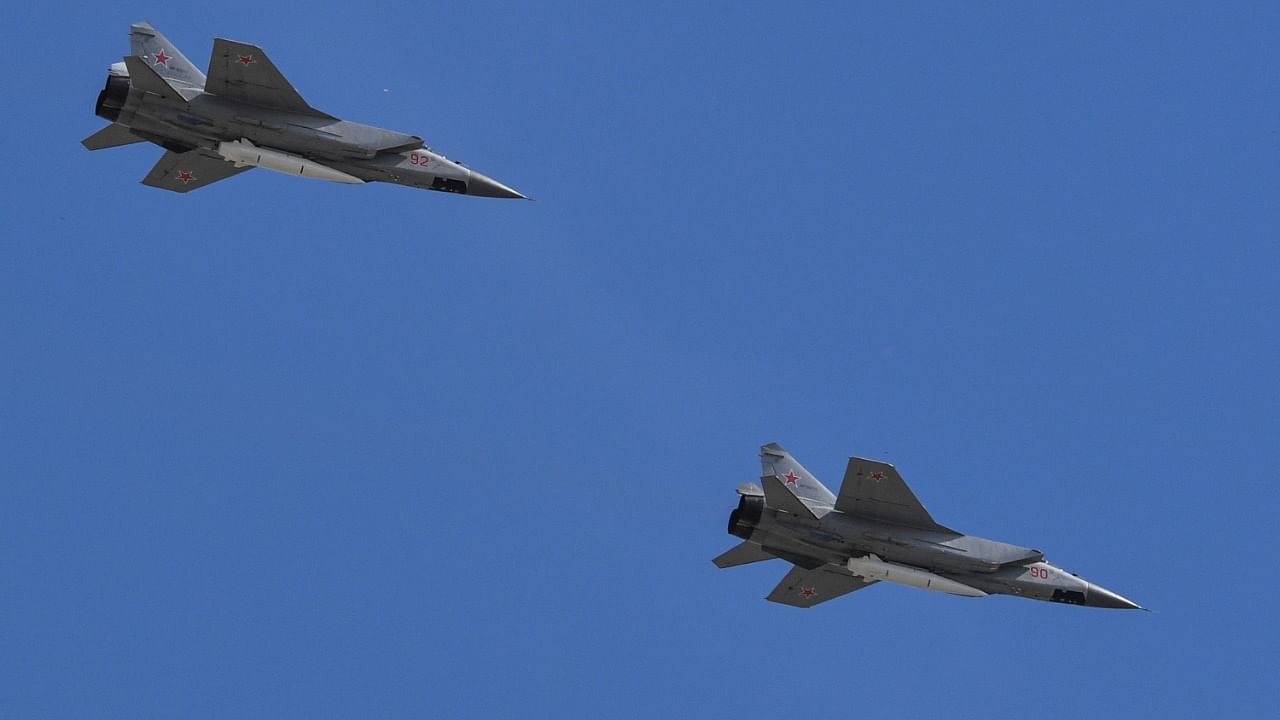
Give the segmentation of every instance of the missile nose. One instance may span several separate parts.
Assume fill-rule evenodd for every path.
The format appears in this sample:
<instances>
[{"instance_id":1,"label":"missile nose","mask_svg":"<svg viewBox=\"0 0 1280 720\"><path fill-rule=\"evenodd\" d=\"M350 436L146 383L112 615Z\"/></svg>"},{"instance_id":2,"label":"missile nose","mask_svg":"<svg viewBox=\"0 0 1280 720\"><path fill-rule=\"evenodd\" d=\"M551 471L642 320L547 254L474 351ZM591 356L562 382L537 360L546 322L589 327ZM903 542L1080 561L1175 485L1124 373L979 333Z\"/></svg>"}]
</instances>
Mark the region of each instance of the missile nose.
<instances>
[{"instance_id":1,"label":"missile nose","mask_svg":"<svg viewBox=\"0 0 1280 720\"><path fill-rule=\"evenodd\" d=\"M495 180L471 169L467 187L467 194L477 196L499 198L510 198L527 199L524 195Z\"/></svg>"},{"instance_id":2,"label":"missile nose","mask_svg":"<svg viewBox=\"0 0 1280 720\"><path fill-rule=\"evenodd\" d=\"M1085 606L1118 609L1145 609L1139 605L1107 589L1093 583L1089 583L1085 602Z\"/></svg>"}]
</instances>

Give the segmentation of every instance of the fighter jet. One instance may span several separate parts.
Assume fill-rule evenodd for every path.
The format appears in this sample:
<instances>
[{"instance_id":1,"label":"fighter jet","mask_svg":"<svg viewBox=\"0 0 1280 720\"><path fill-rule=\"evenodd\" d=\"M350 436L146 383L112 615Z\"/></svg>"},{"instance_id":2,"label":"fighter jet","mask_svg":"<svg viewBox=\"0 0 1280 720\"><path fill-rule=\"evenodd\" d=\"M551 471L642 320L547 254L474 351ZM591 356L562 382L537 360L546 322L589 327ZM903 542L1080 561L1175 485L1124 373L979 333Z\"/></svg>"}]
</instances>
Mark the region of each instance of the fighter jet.
<instances>
[{"instance_id":1,"label":"fighter jet","mask_svg":"<svg viewBox=\"0 0 1280 720\"><path fill-rule=\"evenodd\" d=\"M936 592L971 597L999 594L1085 606L1124 609L1144 609L1132 601L1044 561L1043 552L959 533L936 523L891 464L855 457L850 458L839 495L835 496L779 445L769 444L761 447L763 489L750 482L738 488L739 504L730 514L728 532L744 541L713 560L718 567L726 568L777 558L795 565L766 598L772 602L807 608L884 581Z\"/></svg>"},{"instance_id":2,"label":"fighter jet","mask_svg":"<svg viewBox=\"0 0 1280 720\"><path fill-rule=\"evenodd\" d=\"M142 183L178 193L190 192L258 166L290 175L353 184L379 181L438 191L499 198L525 198L520 193L425 146L420 137L341 120L310 106L258 46L219 38L214 41L207 77L196 68L171 41L146 22L131 25L131 55L110 67L105 87L98 96L95 113L113 123L82 141L90 151L149 141L167 150Z\"/></svg>"}]
</instances>

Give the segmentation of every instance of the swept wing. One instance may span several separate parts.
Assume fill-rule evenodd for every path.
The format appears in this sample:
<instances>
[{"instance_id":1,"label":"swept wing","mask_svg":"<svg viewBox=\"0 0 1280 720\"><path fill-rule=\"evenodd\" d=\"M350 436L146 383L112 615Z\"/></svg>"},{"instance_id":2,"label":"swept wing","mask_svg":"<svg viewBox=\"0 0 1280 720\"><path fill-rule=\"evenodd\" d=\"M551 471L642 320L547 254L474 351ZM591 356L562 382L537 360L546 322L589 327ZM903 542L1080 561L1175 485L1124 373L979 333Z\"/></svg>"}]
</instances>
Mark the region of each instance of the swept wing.
<instances>
[{"instance_id":1,"label":"swept wing","mask_svg":"<svg viewBox=\"0 0 1280 720\"><path fill-rule=\"evenodd\" d=\"M251 167L238 167L205 150L194 150L182 153L167 151L143 180L143 184L174 192L185 193L202 188L218 181L251 169Z\"/></svg>"},{"instance_id":2,"label":"swept wing","mask_svg":"<svg viewBox=\"0 0 1280 720\"><path fill-rule=\"evenodd\" d=\"M802 608L808 608L826 601L874 585L877 581L867 582L854 577L845 570L835 565L828 564L809 570L796 566L790 571L766 598L770 601Z\"/></svg>"}]
</instances>

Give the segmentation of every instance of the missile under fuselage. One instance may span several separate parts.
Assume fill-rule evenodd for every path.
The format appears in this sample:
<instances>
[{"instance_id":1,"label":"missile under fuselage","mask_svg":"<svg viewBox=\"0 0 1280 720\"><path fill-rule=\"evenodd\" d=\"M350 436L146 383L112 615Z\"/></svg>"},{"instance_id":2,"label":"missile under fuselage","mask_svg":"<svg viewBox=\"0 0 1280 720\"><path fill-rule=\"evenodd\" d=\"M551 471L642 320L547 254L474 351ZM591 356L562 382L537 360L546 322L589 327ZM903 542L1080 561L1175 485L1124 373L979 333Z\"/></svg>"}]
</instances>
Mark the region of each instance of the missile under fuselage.
<instances>
[{"instance_id":1,"label":"missile under fuselage","mask_svg":"<svg viewBox=\"0 0 1280 720\"><path fill-rule=\"evenodd\" d=\"M323 164L295 154L258 146L245 139L240 140L219 142L217 152L221 157L233 163L238 167L252 166L271 170L285 174L347 184L364 184L362 179Z\"/></svg>"},{"instance_id":2,"label":"missile under fuselage","mask_svg":"<svg viewBox=\"0 0 1280 720\"><path fill-rule=\"evenodd\" d=\"M769 601L806 609L882 581L930 591L970 597L997 595L1083 606L1120 609L1142 609L1138 604L1045 561L1042 551L958 532L935 521L891 464L859 457L850 458L839 495L829 490L778 444L761 446L762 487L750 482L738 488L738 505L729 515L728 533L743 541L714 559L716 567L726 568L779 558L794 566L767 597Z\"/></svg>"},{"instance_id":3,"label":"missile under fuselage","mask_svg":"<svg viewBox=\"0 0 1280 720\"><path fill-rule=\"evenodd\" d=\"M877 580L891 582L930 591L970 597L985 597L987 593L971 586L915 567L885 561L873 554L848 559L847 567L853 575L869 580Z\"/></svg>"}]
</instances>

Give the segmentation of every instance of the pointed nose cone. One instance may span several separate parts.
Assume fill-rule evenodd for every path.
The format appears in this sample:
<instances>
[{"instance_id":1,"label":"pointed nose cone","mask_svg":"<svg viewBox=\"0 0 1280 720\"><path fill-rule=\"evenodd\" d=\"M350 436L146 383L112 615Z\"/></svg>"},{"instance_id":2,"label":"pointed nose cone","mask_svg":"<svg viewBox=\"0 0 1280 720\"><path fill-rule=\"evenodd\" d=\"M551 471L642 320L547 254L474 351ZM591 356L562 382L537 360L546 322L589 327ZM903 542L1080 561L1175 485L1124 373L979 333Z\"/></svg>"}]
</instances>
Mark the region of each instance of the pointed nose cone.
<instances>
[{"instance_id":1,"label":"pointed nose cone","mask_svg":"<svg viewBox=\"0 0 1280 720\"><path fill-rule=\"evenodd\" d=\"M1121 596L1098 585L1090 583L1086 596L1085 606L1118 609L1145 609L1139 605Z\"/></svg>"},{"instance_id":2,"label":"pointed nose cone","mask_svg":"<svg viewBox=\"0 0 1280 720\"><path fill-rule=\"evenodd\" d=\"M501 183L478 172L471 170L466 194L485 197L525 199L525 196Z\"/></svg>"}]
</instances>

